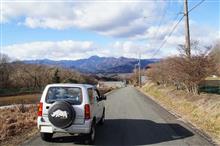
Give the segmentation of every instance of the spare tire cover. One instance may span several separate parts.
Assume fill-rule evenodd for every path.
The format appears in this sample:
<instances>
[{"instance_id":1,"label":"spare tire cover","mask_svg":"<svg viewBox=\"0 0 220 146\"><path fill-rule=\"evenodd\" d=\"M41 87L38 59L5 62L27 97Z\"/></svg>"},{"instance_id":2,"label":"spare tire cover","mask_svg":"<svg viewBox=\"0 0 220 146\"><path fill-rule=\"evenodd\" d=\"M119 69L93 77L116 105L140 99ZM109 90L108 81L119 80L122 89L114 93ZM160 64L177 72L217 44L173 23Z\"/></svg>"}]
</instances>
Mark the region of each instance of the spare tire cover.
<instances>
[{"instance_id":1,"label":"spare tire cover","mask_svg":"<svg viewBox=\"0 0 220 146\"><path fill-rule=\"evenodd\" d=\"M66 128L70 126L73 122L75 118L75 112L71 104L65 101L58 101L54 103L50 108L48 112L48 117L50 122L55 126L59 128Z\"/></svg>"}]
</instances>

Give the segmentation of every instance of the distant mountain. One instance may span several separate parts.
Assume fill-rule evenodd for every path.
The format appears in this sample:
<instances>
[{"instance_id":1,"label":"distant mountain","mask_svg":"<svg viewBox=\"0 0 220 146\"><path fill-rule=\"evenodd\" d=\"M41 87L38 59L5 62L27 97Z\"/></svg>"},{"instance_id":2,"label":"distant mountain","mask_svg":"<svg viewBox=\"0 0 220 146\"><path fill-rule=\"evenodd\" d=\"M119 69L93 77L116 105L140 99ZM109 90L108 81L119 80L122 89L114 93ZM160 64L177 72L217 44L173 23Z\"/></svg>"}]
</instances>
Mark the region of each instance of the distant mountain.
<instances>
[{"instance_id":1,"label":"distant mountain","mask_svg":"<svg viewBox=\"0 0 220 146\"><path fill-rule=\"evenodd\" d=\"M138 64L138 60L133 58L128 58L122 57L118 58L112 57L107 57L91 56L91 57L87 59L73 60L64 60L56 61L47 59L39 60L24 60L23 62L27 64L39 64L52 66L56 66L73 69L79 70L80 72L91 73L131 73L133 70L135 66L135 64ZM142 59L141 62L141 68L143 68L147 66L149 64L159 61L158 59Z\"/></svg>"}]
</instances>

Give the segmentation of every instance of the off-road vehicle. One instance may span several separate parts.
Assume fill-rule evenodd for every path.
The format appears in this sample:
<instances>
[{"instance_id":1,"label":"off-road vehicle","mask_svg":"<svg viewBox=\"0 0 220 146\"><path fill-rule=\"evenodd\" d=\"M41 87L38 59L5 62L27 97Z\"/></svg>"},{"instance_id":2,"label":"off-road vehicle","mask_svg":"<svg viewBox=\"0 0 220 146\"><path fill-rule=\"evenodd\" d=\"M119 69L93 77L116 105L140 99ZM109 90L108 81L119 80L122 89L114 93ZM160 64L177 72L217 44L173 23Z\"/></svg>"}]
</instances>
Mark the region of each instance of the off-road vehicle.
<instances>
[{"instance_id":1,"label":"off-road vehicle","mask_svg":"<svg viewBox=\"0 0 220 146\"><path fill-rule=\"evenodd\" d=\"M106 96L101 96L99 92L95 86L83 84L51 84L46 86L42 94L40 102L38 108L38 117L37 121L38 125L38 129L40 130L41 138L46 141L50 141L54 133L58 133L62 132L63 133L78 134L83 135L86 143L90 144L94 143L95 139L95 128L98 123L103 125L105 118L105 108L103 100L106 100Z\"/></svg>"}]
</instances>

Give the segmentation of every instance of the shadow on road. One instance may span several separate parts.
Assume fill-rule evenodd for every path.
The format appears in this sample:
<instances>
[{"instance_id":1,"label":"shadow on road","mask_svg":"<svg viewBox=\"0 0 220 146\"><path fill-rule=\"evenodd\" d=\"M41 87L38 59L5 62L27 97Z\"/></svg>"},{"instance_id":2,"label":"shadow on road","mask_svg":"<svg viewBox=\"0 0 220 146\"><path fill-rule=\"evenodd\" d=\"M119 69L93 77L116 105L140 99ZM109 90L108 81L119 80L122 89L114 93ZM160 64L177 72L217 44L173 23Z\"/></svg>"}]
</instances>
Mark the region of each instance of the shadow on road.
<instances>
[{"instance_id":1,"label":"shadow on road","mask_svg":"<svg viewBox=\"0 0 220 146\"><path fill-rule=\"evenodd\" d=\"M148 120L134 119L112 119L110 120L106 120L106 124L102 127L98 127L97 132L97 136L96 145L139 145L152 144L181 139L188 137L193 136L193 133L178 124L160 123L156 123L152 121Z\"/></svg>"},{"instance_id":2,"label":"shadow on road","mask_svg":"<svg viewBox=\"0 0 220 146\"><path fill-rule=\"evenodd\" d=\"M180 139L193 136L193 133L188 130L180 125L179 124L163 123L156 123L152 121L148 120L136 119L108 119L103 126L99 126L97 127L96 140L95 145L142 145L159 143L169 141ZM63 137L57 137L53 138L53 142L68 143L79 143L82 139L81 137L69 136L65 136Z\"/></svg>"},{"instance_id":3,"label":"shadow on road","mask_svg":"<svg viewBox=\"0 0 220 146\"><path fill-rule=\"evenodd\" d=\"M66 134L63 136L59 136L61 135L53 137L51 141L53 143L58 143L62 144L67 143L82 144L83 144L83 139L84 141L83 137L79 136L67 135Z\"/></svg>"}]
</instances>

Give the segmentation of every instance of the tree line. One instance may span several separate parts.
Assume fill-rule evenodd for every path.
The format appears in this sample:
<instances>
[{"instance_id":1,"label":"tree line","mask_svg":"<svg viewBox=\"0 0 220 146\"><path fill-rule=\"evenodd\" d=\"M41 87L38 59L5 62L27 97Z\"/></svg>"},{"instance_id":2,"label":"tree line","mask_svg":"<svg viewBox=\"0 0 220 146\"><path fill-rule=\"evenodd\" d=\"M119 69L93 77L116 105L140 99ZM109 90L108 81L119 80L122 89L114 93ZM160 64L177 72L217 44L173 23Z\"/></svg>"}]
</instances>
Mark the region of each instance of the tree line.
<instances>
[{"instance_id":1,"label":"tree line","mask_svg":"<svg viewBox=\"0 0 220 146\"><path fill-rule=\"evenodd\" d=\"M188 56L184 46L179 44L178 48L179 52L180 52L178 56L175 56L163 59L159 62L154 64L149 65L146 74L150 80L154 82L159 85L167 86L171 85L175 86L177 90L182 89L180 90L185 90L192 93L197 94L199 93L199 86L202 81L207 77L213 75L220 75L220 41L216 42L218 43L212 47L211 46L205 47L200 46L200 45L197 41L193 41L191 45L192 51L192 55Z\"/></svg>"},{"instance_id":2,"label":"tree line","mask_svg":"<svg viewBox=\"0 0 220 146\"><path fill-rule=\"evenodd\" d=\"M74 70L59 67L42 65L32 64L26 64L20 61L17 61L11 62L9 57L8 56L4 54L0 54L1 55L0 62L0 89L24 88L35 89L40 89L51 83L84 83L95 84L98 82L97 81L94 77L86 75Z\"/></svg>"}]
</instances>

